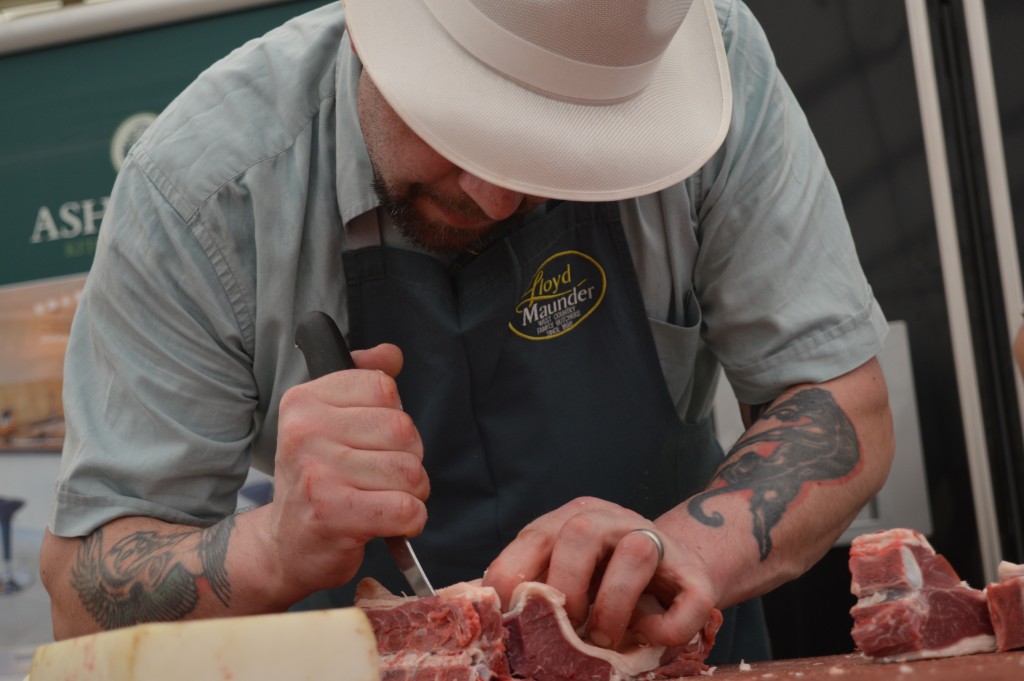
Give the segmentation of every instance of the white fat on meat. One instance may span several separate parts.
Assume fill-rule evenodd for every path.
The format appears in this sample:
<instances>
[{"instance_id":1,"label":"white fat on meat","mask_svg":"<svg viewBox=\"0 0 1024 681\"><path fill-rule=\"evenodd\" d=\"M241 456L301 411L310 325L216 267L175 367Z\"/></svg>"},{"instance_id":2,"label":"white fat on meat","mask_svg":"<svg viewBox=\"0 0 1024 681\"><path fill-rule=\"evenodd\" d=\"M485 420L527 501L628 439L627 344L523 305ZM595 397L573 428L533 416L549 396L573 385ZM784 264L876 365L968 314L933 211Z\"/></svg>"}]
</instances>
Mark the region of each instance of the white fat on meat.
<instances>
[{"instance_id":1,"label":"white fat on meat","mask_svg":"<svg viewBox=\"0 0 1024 681\"><path fill-rule=\"evenodd\" d=\"M563 593L548 585L537 582L524 582L517 586L513 592L507 617L519 615L530 596L539 596L558 606L553 608L559 630L566 641L582 654L608 662L619 673L628 677L637 676L658 667L665 648L661 646L639 645L634 642L628 643L618 650L612 650L593 645L584 641L572 625L565 611L565 597Z\"/></svg>"},{"instance_id":2,"label":"white fat on meat","mask_svg":"<svg viewBox=\"0 0 1024 681\"><path fill-rule=\"evenodd\" d=\"M907 580L912 589L921 589L924 583L921 569L917 559L909 548L905 546L901 548L901 555L903 559Z\"/></svg>"},{"instance_id":3,"label":"white fat on meat","mask_svg":"<svg viewBox=\"0 0 1024 681\"><path fill-rule=\"evenodd\" d=\"M1017 577L1024 577L1024 564L1016 564L1005 561L1001 561L997 568L998 580L1003 581Z\"/></svg>"}]
</instances>

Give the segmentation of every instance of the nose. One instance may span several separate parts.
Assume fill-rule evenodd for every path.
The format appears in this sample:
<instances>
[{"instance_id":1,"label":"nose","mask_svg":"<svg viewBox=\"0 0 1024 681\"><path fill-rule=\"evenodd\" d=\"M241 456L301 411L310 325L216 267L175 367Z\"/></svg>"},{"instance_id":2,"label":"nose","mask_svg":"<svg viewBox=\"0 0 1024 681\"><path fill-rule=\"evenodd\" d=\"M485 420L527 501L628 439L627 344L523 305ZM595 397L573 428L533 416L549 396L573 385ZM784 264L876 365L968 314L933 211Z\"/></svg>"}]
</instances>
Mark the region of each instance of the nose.
<instances>
[{"instance_id":1,"label":"nose","mask_svg":"<svg viewBox=\"0 0 1024 681\"><path fill-rule=\"evenodd\" d=\"M512 215L521 204L525 195L522 193L500 187L463 170L459 175L458 182L460 187L469 197L473 199L489 218L493 220L502 220Z\"/></svg>"}]
</instances>

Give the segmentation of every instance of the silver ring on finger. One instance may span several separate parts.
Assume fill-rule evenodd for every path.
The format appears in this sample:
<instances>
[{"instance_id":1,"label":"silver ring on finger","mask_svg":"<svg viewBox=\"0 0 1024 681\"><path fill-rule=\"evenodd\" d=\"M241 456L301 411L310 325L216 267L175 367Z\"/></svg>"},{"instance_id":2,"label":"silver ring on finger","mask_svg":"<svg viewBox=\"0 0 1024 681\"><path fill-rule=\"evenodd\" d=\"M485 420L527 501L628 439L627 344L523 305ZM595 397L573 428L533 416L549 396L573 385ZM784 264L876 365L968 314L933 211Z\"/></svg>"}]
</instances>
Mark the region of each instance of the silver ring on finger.
<instances>
[{"instance_id":1,"label":"silver ring on finger","mask_svg":"<svg viewBox=\"0 0 1024 681\"><path fill-rule=\"evenodd\" d=\"M665 553L665 548L662 540L659 535L650 529L643 528L639 528L630 531L626 534L631 534L636 533L641 534L649 538L654 544L657 550L658 561L657 562L659 566L662 561Z\"/></svg>"}]
</instances>

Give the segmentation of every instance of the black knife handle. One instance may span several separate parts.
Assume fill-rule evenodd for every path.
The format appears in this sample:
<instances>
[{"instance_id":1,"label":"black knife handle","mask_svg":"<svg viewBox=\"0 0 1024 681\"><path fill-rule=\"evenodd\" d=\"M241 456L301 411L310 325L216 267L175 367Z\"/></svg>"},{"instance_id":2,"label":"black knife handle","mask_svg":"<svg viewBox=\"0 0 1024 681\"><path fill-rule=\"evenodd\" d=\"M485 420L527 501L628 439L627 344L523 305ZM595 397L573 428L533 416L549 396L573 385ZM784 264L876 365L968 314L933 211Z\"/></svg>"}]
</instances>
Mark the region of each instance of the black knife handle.
<instances>
[{"instance_id":1,"label":"black knife handle","mask_svg":"<svg viewBox=\"0 0 1024 681\"><path fill-rule=\"evenodd\" d=\"M295 344L303 353L311 379L316 379L331 373L356 367L341 332L333 318L322 311L313 311L304 315L296 327L295 336Z\"/></svg>"}]
</instances>

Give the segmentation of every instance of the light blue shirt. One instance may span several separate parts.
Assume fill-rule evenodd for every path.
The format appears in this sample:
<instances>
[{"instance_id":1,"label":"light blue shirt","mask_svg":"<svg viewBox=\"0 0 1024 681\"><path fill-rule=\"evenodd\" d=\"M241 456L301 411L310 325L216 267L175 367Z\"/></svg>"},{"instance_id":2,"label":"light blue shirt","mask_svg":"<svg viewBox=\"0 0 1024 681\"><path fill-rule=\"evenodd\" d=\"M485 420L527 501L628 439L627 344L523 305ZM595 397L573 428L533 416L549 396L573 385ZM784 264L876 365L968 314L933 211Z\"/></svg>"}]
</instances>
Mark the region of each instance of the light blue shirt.
<instances>
[{"instance_id":1,"label":"light blue shirt","mask_svg":"<svg viewBox=\"0 0 1024 681\"><path fill-rule=\"evenodd\" d=\"M331 3L247 44L207 70L169 106L133 148L120 173L101 227L98 249L72 329L65 369L66 442L50 526L57 535L78 537L121 515L150 515L175 523L206 525L231 513L249 466L273 470L280 396L307 376L303 358L293 343L294 322L308 310L323 309L348 328L342 257L347 225L377 206L356 116L355 95L360 66L350 48L340 3ZM619 203L667 384L683 421L707 416L720 366L740 400L754 405L769 401L793 384L830 380L861 365L880 351L887 325L860 267L838 194L804 116L775 66L766 38L746 7L735 0L717 0L730 65L735 102L730 131L723 146L695 176L660 193Z\"/></svg>"}]
</instances>

